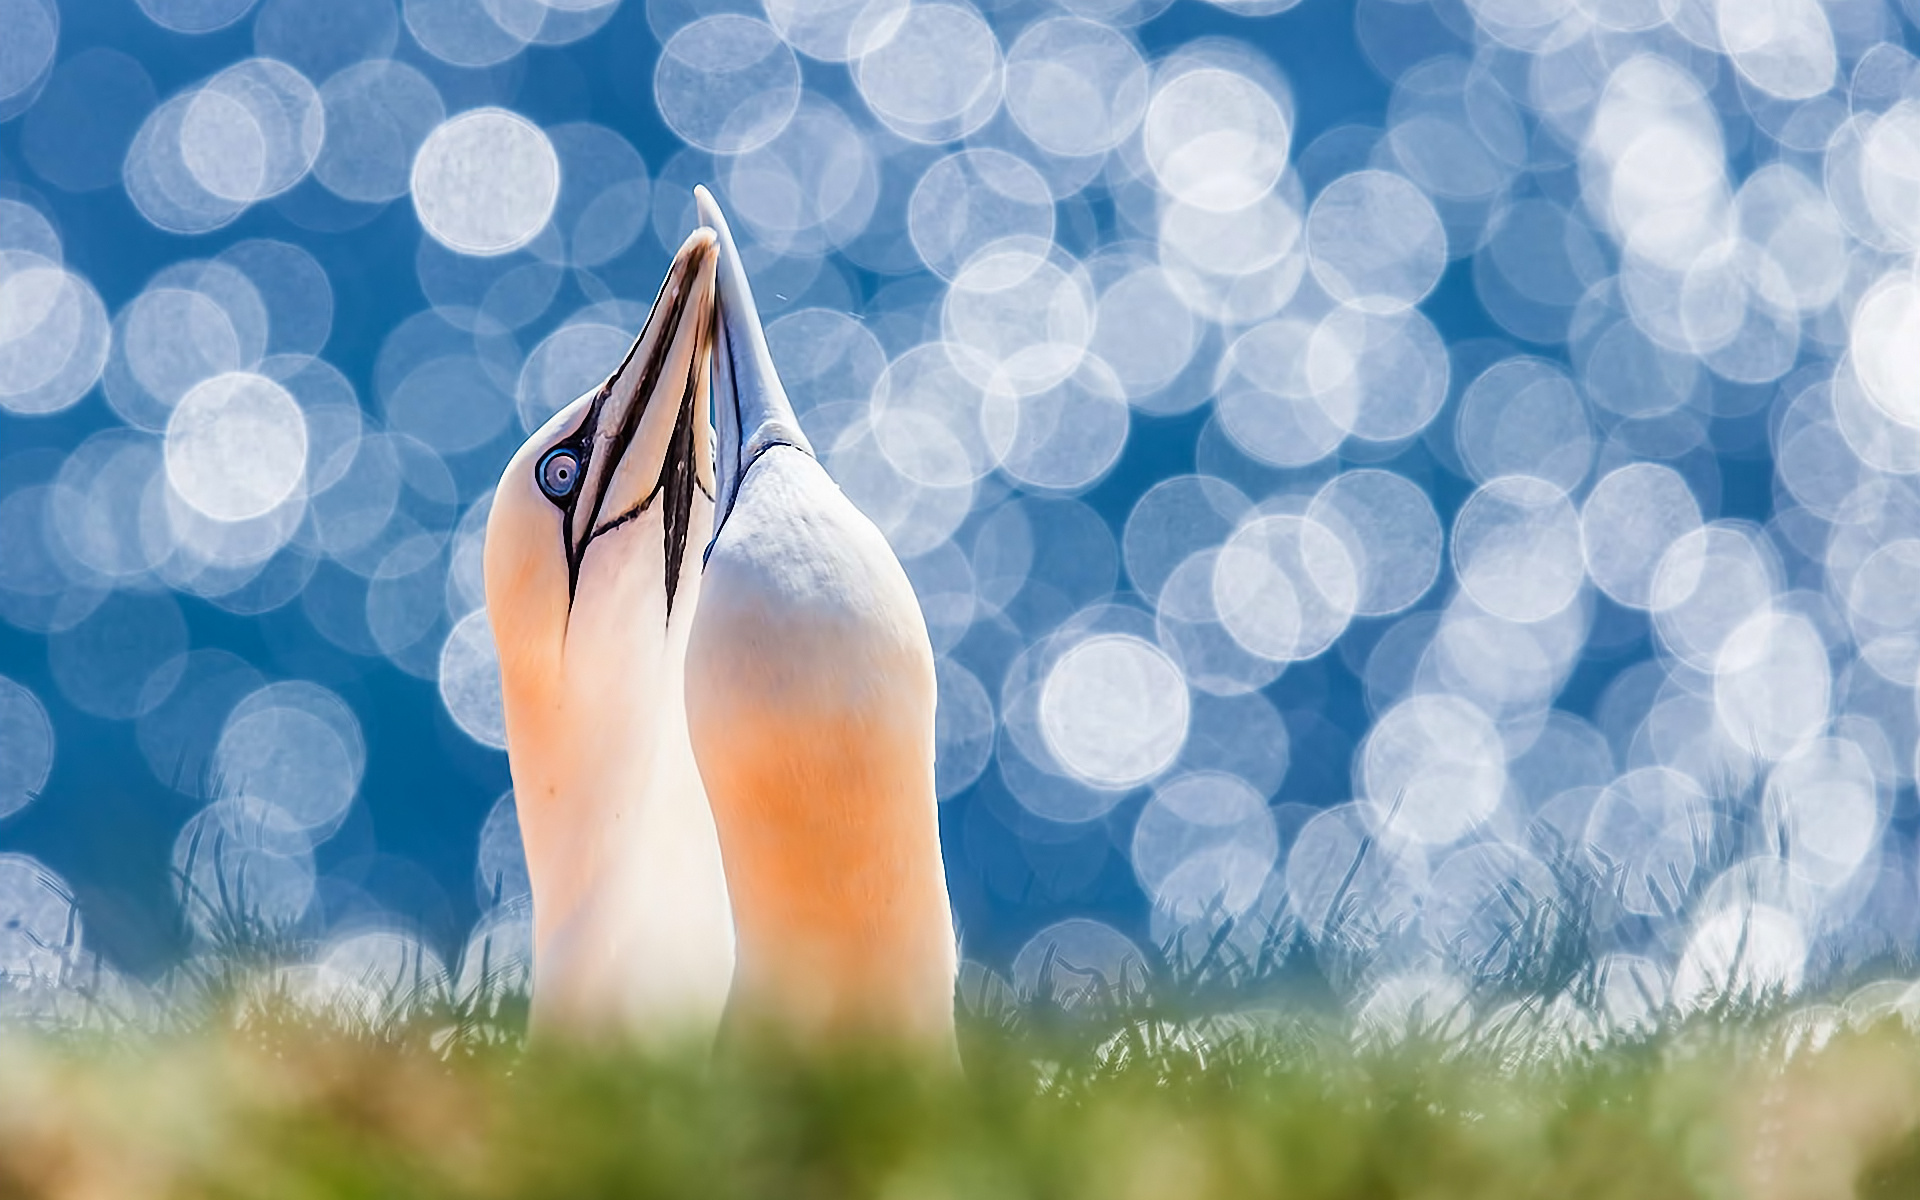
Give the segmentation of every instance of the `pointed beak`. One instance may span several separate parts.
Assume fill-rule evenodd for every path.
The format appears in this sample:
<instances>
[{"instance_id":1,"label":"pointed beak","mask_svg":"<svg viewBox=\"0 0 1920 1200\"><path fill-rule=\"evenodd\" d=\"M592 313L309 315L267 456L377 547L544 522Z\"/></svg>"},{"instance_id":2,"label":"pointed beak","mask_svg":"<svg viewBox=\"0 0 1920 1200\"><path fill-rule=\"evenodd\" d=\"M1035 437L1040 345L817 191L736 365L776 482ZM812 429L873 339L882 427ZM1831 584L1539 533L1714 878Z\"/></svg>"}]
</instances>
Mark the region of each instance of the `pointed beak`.
<instances>
[{"instance_id":1,"label":"pointed beak","mask_svg":"<svg viewBox=\"0 0 1920 1200\"><path fill-rule=\"evenodd\" d=\"M574 584L590 542L657 505L665 505L667 590L670 608L694 490L713 495L712 454L708 415L718 246L713 230L702 228L691 234L677 253L646 322L621 364L591 399L576 437L581 477L566 529Z\"/></svg>"},{"instance_id":2,"label":"pointed beak","mask_svg":"<svg viewBox=\"0 0 1920 1200\"><path fill-rule=\"evenodd\" d=\"M700 222L713 230L718 240L717 291L718 317L714 345L713 403L716 478L714 540L718 539L737 498L744 475L761 454L775 446L789 446L811 455L812 451L772 363L764 332L735 241L725 218L710 191L702 185L694 190Z\"/></svg>"}]
</instances>

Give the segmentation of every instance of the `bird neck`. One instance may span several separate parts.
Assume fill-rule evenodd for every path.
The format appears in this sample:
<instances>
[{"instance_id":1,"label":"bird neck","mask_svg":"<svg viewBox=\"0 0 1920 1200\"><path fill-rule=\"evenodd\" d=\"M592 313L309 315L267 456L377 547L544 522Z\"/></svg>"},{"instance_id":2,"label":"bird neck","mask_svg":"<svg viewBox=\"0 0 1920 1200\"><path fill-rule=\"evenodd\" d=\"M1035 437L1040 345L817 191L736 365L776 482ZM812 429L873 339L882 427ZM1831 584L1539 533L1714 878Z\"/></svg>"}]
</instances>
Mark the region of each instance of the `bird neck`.
<instances>
[{"instance_id":1,"label":"bird neck","mask_svg":"<svg viewBox=\"0 0 1920 1200\"><path fill-rule=\"evenodd\" d=\"M843 1037L880 1038L951 1050L956 952L940 844L933 767L937 684L931 646L909 581L876 527L855 509L812 458L794 451L773 450L755 464L705 571L687 657L687 724L723 849L739 941L739 964L728 1020L769 1027L803 1046Z\"/></svg>"},{"instance_id":2,"label":"bird neck","mask_svg":"<svg viewBox=\"0 0 1920 1200\"><path fill-rule=\"evenodd\" d=\"M777 757L753 754L753 731L736 729L742 751L707 776L721 834L739 944L732 1011L745 1022L770 1024L800 1040L874 1035L940 1047L952 1043L956 950L938 830L930 751L916 746L912 731L825 722L779 739L790 751Z\"/></svg>"},{"instance_id":3,"label":"bird neck","mask_svg":"<svg viewBox=\"0 0 1920 1200\"><path fill-rule=\"evenodd\" d=\"M645 679L645 696L621 694L635 687L632 673L580 692L581 704L564 706L553 714L565 735L541 739L555 753L517 756L513 766L534 909L534 1025L598 1030L612 1027L651 1041L710 1035L723 1009L732 967L732 928L716 833L686 735L679 657L670 654L666 680L655 674Z\"/></svg>"}]
</instances>

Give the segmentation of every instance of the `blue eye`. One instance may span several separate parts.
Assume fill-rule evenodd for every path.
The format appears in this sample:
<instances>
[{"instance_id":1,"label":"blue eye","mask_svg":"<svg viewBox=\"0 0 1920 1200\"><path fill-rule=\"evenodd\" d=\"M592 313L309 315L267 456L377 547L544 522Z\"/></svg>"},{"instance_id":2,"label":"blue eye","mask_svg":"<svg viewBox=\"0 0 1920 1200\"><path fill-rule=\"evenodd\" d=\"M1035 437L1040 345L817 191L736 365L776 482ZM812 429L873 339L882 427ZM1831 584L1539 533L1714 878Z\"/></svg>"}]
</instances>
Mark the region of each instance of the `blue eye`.
<instances>
[{"instance_id":1,"label":"blue eye","mask_svg":"<svg viewBox=\"0 0 1920 1200\"><path fill-rule=\"evenodd\" d=\"M549 497L556 500L564 499L571 495L577 485L579 473L579 459L571 449L560 448L549 452L541 461L538 472L540 486Z\"/></svg>"}]
</instances>

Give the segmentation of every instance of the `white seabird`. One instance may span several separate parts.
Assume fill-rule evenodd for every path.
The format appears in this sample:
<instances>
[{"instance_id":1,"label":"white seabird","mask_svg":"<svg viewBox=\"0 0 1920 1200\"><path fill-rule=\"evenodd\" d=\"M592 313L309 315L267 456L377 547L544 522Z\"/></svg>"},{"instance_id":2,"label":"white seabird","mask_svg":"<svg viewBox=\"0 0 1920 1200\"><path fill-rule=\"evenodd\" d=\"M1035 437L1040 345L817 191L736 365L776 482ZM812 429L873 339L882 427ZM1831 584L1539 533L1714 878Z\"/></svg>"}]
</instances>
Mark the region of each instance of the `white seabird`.
<instances>
[{"instance_id":1,"label":"white seabird","mask_svg":"<svg viewBox=\"0 0 1920 1200\"><path fill-rule=\"evenodd\" d=\"M811 1043L870 1035L951 1052L956 949L938 830L934 772L935 665L925 622L906 574L882 534L848 499L816 461L777 376L736 246L712 195L696 188L701 223L719 235L718 314L713 387L718 515L687 652L687 715L691 741L719 834L738 938L738 960L728 1019Z\"/></svg>"},{"instance_id":2,"label":"white seabird","mask_svg":"<svg viewBox=\"0 0 1920 1200\"><path fill-rule=\"evenodd\" d=\"M496 490L484 555L487 604L500 661L509 756L534 905L533 1027L577 1034L622 1034L656 1045L712 1038L724 1010L733 966L733 930L717 837L687 735L684 677L687 640L701 586L700 557L710 538L714 508L708 404L717 241L701 228L679 250L642 332L611 379L554 415L514 456Z\"/></svg>"}]
</instances>

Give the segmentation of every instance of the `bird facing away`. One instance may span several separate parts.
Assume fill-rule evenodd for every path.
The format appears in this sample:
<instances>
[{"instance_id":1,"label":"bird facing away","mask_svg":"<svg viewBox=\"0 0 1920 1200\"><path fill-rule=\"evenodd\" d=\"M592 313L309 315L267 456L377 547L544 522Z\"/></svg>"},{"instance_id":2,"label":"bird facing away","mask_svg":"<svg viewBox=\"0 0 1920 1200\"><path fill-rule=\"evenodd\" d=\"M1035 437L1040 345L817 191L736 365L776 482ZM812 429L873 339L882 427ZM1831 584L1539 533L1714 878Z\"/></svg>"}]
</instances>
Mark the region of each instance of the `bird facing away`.
<instances>
[{"instance_id":1,"label":"bird facing away","mask_svg":"<svg viewBox=\"0 0 1920 1200\"><path fill-rule=\"evenodd\" d=\"M712 195L696 189L701 222L719 235L718 312L713 386L718 514L687 651L688 731L719 834L738 938L738 959L727 1021L810 1045L871 1036L946 1053L952 1050L956 949L938 831L934 769L936 673L925 622L906 574L879 530L850 502L815 459L773 366L737 248Z\"/></svg>"},{"instance_id":2,"label":"bird facing away","mask_svg":"<svg viewBox=\"0 0 1920 1200\"><path fill-rule=\"evenodd\" d=\"M700 557L713 523L712 444L708 419L717 245L712 231L700 229L679 249L642 332L611 379L555 414L512 458L496 491L483 554L486 596L501 669L509 757L534 904L533 1028L579 1035L621 1034L655 1046L711 1039L723 1014L733 966L733 930L715 828L687 736L684 678L687 641L701 585Z\"/></svg>"}]
</instances>

